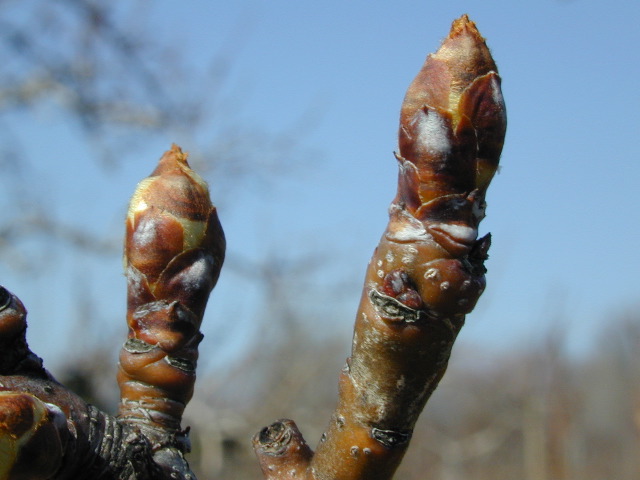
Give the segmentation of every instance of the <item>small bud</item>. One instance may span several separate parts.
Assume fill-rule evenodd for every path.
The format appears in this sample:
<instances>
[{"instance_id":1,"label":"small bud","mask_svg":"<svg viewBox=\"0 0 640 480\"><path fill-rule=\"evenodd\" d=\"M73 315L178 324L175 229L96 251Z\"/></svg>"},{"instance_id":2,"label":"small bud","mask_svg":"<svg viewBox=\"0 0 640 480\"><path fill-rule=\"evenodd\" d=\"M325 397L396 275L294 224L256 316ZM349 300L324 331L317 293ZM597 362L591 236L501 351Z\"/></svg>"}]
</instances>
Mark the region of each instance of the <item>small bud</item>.
<instances>
[{"instance_id":1,"label":"small bud","mask_svg":"<svg viewBox=\"0 0 640 480\"><path fill-rule=\"evenodd\" d=\"M406 271L401 269L397 269L390 272L383 278L382 291L384 294L396 299L401 303L410 308L416 310L422 308L423 304L421 297L417 291L414 283L410 278Z\"/></svg>"},{"instance_id":2,"label":"small bud","mask_svg":"<svg viewBox=\"0 0 640 480\"><path fill-rule=\"evenodd\" d=\"M15 340L19 335L23 336L27 326L26 321L26 310L21 301L0 285L0 344L7 343ZM0 352L0 357L2 356Z\"/></svg>"}]
</instances>

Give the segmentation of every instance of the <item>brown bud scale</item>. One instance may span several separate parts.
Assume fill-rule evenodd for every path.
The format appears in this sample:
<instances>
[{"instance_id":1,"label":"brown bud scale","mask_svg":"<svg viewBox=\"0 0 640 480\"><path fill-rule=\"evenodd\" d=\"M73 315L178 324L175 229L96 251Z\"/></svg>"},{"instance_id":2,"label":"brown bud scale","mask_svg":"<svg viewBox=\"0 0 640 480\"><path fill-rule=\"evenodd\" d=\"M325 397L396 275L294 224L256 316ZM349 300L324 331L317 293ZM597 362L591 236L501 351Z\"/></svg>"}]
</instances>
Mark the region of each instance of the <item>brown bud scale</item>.
<instances>
[{"instance_id":1,"label":"brown bud scale","mask_svg":"<svg viewBox=\"0 0 640 480\"><path fill-rule=\"evenodd\" d=\"M187 156L175 144L160 160L158 166L149 177L140 182L131 200L127 216L124 264L128 282L128 339L121 351L118 376L122 399L119 416L123 421L152 429L161 427L179 431L182 413L193 392L198 354L197 347L203 336L199 330L209 294L217 281L224 258L225 239L206 184L188 165Z\"/></svg>"}]
</instances>

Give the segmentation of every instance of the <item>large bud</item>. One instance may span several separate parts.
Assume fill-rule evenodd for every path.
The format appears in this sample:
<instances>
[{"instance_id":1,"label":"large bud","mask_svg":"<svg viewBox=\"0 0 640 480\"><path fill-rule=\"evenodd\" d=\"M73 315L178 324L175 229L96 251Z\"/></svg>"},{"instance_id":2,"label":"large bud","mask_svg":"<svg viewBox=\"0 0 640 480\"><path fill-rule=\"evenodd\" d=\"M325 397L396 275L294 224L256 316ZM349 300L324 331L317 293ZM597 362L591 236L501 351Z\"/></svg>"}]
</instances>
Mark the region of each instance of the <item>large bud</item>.
<instances>
[{"instance_id":1,"label":"large bud","mask_svg":"<svg viewBox=\"0 0 640 480\"><path fill-rule=\"evenodd\" d=\"M432 258L432 262L415 264L412 276L421 278L419 291L424 301L434 310L449 314L470 312L484 288L484 262L490 242L490 236L478 240L478 225L484 216L486 190L497 169L506 131L506 112L500 86L501 81L488 47L473 22L465 15L453 22L450 32L436 53L429 55L420 71L408 89L401 109L399 135L399 177L398 194L391 208L391 217L387 237L390 241L402 244L412 243L408 250L420 252L412 257Z\"/></svg>"},{"instance_id":2,"label":"large bud","mask_svg":"<svg viewBox=\"0 0 640 480\"><path fill-rule=\"evenodd\" d=\"M188 166L187 156L174 144L162 157L157 167L149 177L140 182L131 200L127 216L124 262L128 285L128 339L121 352L118 378L121 390L120 417L132 422L155 423L164 427L178 428L184 407L192 396L198 352L196 347L202 338L199 329L209 294L217 281L224 258L225 240L215 207L211 203L206 182Z\"/></svg>"},{"instance_id":3,"label":"large bud","mask_svg":"<svg viewBox=\"0 0 640 480\"><path fill-rule=\"evenodd\" d=\"M406 193L413 198L412 207L417 208L441 196L453 194L468 194L477 189L484 193L497 168L506 130L506 113L497 69L484 39L468 16L464 15L453 23L450 32L437 52L428 56L424 65L408 89L401 109L399 138L400 156L403 162L409 161L412 165L405 168L417 175L420 183L411 182L414 192Z\"/></svg>"}]
</instances>

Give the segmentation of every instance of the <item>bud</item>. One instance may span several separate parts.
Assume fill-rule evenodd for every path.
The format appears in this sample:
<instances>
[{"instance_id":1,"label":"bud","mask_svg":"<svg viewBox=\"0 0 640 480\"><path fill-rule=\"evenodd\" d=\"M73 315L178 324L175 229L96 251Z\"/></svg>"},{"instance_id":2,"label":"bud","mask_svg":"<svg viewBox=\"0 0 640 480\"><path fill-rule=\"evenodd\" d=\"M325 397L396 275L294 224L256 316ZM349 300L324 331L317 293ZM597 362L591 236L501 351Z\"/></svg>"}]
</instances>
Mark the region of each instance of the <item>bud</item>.
<instances>
[{"instance_id":1,"label":"bud","mask_svg":"<svg viewBox=\"0 0 640 480\"><path fill-rule=\"evenodd\" d=\"M149 299L178 300L192 311L201 316L204 311L209 293L215 284L224 258L225 240L215 209L210 200L207 186L203 179L188 166L187 157L178 146L173 145L171 150L165 153L151 176L140 182L131 200L127 216L124 264L129 280L129 308L148 303Z\"/></svg>"},{"instance_id":2,"label":"bud","mask_svg":"<svg viewBox=\"0 0 640 480\"><path fill-rule=\"evenodd\" d=\"M429 55L420 71L409 87L401 109L399 135L399 173L398 192L390 210L390 220L386 238L404 250L414 251L413 258L430 258L431 262L414 262L412 266L405 265L415 277L420 278L418 290L424 302L432 309L447 315L467 313L472 310L485 285L483 264L491 237L478 238L478 225L484 217L486 190L497 169L506 131L506 112L497 69L485 41L472 21L465 15L453 22L450 32L436 53ZM397 254L395 258L408 258L406 254ZM390 267L398 267L392 261Z\"/></svg>"},{"instance_id":3,"label":"bud","mask_svg":"<svg viewBox=\"0 0 640 480\"><path fill-rule=\"evenodd\" d=\"M65 414L57 406L43 402L31 394L6 391L0 391L0 479L27 478L35 480L51 478L61 466L68 434Z\"/></svg>"},{"instance_id":4,"label":"bud","mask_svg":"<svg viewBox=\"0 0 640 480\"><path fill-rule=\"evenodd\" d=\"M27 327L26 318L26 309L20 300L0 285L0 345L4 345L14 341L18 336L23 338ZM3 357L5 352L3 348L0 352L0 357Z\"/></svg>"},{"instance_id":5,"label":"bud","mask_svg":"<svg viewBox=\"0 0 640 480\"><path fill-rule=\"evenodd\" d=\"M476 226L481 219L485 192L498 166L506 129L506 114L497 68L483 38L472 21L465 15L453 22L450 33L436 53L430 55L407 91L401 110L398 159L401 165L399 197L418 218L425 219L435 216L436 221L442 219L443 210L454 219ZM457 213L452 215L452 206Z\"/></svg>"},{"instance_id":6,"label":"bud","mask_svg":"<svg viewBox=\"0 0 640 480\"><path fill-rule=\"evenodd\" d=\"M188 166L187 157L177 145L163 155L151 176L140 182L131 200L127 216L124 263L128 284L128 315L129 336L121 352L118 376L122 398L120 417L145 423L149 419L160 424L178 428L184 406L192 396L197 359L197 346L202 337L199 330L209 294L217 281L224 258L225 238L205 182Z\"/></svg>"},{"instance_id":7,"label":"bud","mask_svg":"<svg viewBox=\"0 0 640 480\"><path fill-rule=\"evenodd\" d=\"M27 374L31 376L45 378L50 376L43 367L42 360L30 350L26 338L27 321L26 320L27 312L21 300L0 285L0 375L8 375Z\"/></svg>"}]
</instances>

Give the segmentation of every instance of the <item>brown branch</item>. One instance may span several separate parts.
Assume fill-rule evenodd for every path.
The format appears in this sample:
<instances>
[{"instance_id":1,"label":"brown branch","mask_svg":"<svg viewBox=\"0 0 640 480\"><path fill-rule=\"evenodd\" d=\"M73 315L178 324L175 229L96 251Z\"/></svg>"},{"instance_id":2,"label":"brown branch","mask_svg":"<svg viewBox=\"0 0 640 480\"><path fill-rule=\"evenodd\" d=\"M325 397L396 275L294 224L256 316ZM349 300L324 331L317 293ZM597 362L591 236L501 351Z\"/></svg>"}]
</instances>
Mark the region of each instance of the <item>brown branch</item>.
<instances>
[{"instance_id":1,"label":"brown branch","mask_svg":"<svg viewBox=\"0 0 640 480\"><path fill-rule=\"evenodd\" d=\"M417 418L445 372L453 344L467 314L472 310L485 287L484 264L490 242L490 235L478 239L478 226L484 215L486 189L497 168L506 126L506 117L497 70L484 40L466 15L454 22L449 35L435 54L429 56L407 93L401 110L398 154L399 170L398 193L391 205L389 224L370 262L355 325L352 354L341 374L339 400L329 426L312 458L289 459L291 449L276 451L280 464L294 463L296 471L306 471L304 478L318 480L384 480L392 477L408 446ZM271 465L265 455L272 455L259 440L256 449L266 478L273 478L263 465Z\"/></svg>"},{"instance_id":2,"label":"brown branch","mask_svg":"<svg viewBox=\"0 0 640 480\"><path fill-rule=\"evenodd\" d=\"M313 453L299 431L296 424L292 420L284 419L276 422L269 426L264 428L253 437L253 445L259 460L261 468L267 480L281 480L305 478L307 467L312 457Z\"/></svg>"}]
</instances>

